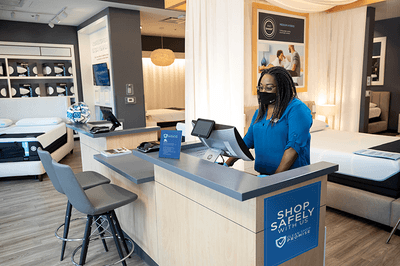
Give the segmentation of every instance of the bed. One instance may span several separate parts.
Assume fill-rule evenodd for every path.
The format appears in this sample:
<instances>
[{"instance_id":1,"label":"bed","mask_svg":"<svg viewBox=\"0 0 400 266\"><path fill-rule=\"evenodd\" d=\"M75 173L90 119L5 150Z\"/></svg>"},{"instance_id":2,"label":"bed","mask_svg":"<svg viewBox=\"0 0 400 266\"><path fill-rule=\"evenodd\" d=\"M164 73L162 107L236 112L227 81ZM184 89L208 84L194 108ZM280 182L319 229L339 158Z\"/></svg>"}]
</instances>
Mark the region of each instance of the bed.
<instances>
[{"instance_id":1,"label":"bed","mask_svg":"<svg viewBox=\"0 0 400 266\"><path fill-rule=\"evenodd\" d=\"M326 128L311 133L311 146L310 153L311 163L315 163L321 161L326 161L339 164L339 170L332 174L328 175L328 183L327 206L340 210L389 226L394 226L400 215L400 160L395 160L366 156L353 153L362 150L368 150L400 153L400 138L389 136L333 130ZM316 123L322 123L315 119Z\"/></svg>"},{"instance_id":2,"label":"bed","mask_svg":"<svg viewBox=\"0 0 400 266\"><path fill-rule=\"evenodd\" d=\"M0 128L0 178L8 177L27 176L32 176L41 181L45 172L37 154L37 148L40 147L50 152L54 160L59 161L73 150L74 143L72 130L66 127L66 110L70 103L70 99L66 97L45 97L34 99L4 99L0 100L0 117L7 117L14 122L7 127ZM55 117L47 117L51 115Z\"/></svg>"},{"instance_id":3,"label":"bed","mask_svg":"<svg viewBox=\"0 0 400 266\"><path fill-rule=\"evenodd\" d=\"M176 128L177 123L181 122L182 123L186 122L185 121L185 109L183 108L172 107L168 108L148 110L146 112L146 126L158 126L163 130L175 130ZM159 138L160 136L160 131L159 133Z\"/></svg>"}]
</instances>

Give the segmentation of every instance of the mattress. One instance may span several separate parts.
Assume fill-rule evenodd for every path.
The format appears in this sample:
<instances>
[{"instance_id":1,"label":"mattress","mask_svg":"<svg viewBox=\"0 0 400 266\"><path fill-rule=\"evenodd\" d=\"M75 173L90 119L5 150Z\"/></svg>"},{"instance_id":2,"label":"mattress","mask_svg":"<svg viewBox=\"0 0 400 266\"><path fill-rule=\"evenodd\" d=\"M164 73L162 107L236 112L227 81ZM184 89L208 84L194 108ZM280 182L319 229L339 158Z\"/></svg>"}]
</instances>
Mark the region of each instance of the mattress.
<instances>
[{"instance_id":1,"label":"mattress","mask_svg":"<svg viewBox=\"0 0 400 266\"><path fill-rule=\"evenodd\" d=\"M396 161L387 159L364 156L352 153L362 149L366 149L399 140L399 138L395 137L344 131L326 129L321 131L311 133L311 144L310 155L311 163L315 163L321 161L325 161L335 163L339 165L339 170L335 173L328 176L328 180L338 183L358 188L387 196L396 197L400 196L400 160Z\"/></svg>"},{"instance_id":2,"label":"mattress","mask_svg":"<svg viewBox=\"0 0 400 266\"><path fill-rule=\"evenodd\" d=\"M185 110L165 109L156 109L152 110L147 110L146 113L146 117L149 118L158 123L165 122L173 122L184 121L185 119Z\"/></svg>"},{"instance_id":3,"label":"mattress","mask_svg":"<svg viewBox=\"0 0 400 266\"><path fill-rule=\"evenodd\" d=\"M52 153L67 142L67 131L65 123L61 123L57 125L35 126L28 126L24 127L18 126L12 126L0 131L0 162L36 161L39 160L36 150L40 147Z\"/></svg>"}]
</instances>

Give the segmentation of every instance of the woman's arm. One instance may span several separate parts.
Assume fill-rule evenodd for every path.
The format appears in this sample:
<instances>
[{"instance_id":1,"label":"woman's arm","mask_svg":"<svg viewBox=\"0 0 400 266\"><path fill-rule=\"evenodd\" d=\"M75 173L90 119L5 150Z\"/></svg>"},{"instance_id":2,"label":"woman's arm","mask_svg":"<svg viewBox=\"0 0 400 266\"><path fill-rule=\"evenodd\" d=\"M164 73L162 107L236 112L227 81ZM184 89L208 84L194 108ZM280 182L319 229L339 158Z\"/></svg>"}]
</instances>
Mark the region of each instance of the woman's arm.
<instances>
[{"instance_id":1,"label":"woman's arm","mask_svg":"<svg viewBox=\"0 0 400 266\"><path fill-rule=\"evenodd\" d=\"M231 166L239 159L237 158L231 157L227 159L225 163L230 167Z\"/></svg>"},{"instance_id":2,"label":"woman's arm","mask_svg":"<svg viewBox=\"0 0 400 266\"><path fill-rule=\"evenodd\" d=\"M296 160L298 155L296 151L296 150L291 147L287 149L286 149L283 155L279 166L275 172L275 173L279 173L290 169L290 168Z\"/></svg>"}]
</instances>

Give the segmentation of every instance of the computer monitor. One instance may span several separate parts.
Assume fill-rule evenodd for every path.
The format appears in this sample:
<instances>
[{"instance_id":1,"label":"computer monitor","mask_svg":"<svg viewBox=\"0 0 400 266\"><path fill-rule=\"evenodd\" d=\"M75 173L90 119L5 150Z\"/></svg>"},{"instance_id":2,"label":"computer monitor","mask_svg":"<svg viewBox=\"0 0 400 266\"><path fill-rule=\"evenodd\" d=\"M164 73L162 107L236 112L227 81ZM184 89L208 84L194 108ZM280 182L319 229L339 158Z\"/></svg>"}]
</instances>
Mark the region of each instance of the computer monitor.
<instances>
[{"instance_id":1,"label":"computer monitor","mask_svg":"<svg viewBox=\"0 0 400 266\"><path fill-rule=\"evenodd\" d=\"M118 120L113 114L109 108L104 107L100 107L101 113L102 111L103 117L104 119L110 121L112 124L112 128L111 126L110 131L114 131L117 127L121 126L120 122Z\"/></svg>"},{"instance_id":2,"label":"computer monitor","mask_svg":"<svg viewBox=\"0 0 400 266\"><path fill-rule=\"evenodd\" d=\"M203 158L204 159L214 162L216 161L219 155L237 158L242 159L246 161L251 161L255 159L250 152L236 128L232 126L217 124L212 125L212 123L209 125L214 127L210 134L208 138L202 137L198 137L202 142L208 149ZM192 123L194 126L194 132L195 130L197 121L193 119Z\"/></svg>"}]
</instances>

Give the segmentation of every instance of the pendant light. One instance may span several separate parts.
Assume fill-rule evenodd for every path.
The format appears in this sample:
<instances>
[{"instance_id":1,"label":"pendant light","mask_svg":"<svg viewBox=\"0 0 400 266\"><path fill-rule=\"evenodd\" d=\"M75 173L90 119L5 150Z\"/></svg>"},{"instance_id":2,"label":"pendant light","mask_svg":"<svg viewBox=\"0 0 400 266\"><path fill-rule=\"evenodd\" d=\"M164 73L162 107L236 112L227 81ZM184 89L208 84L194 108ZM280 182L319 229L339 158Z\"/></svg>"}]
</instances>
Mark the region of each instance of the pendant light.
<instances>
[{"instance_id":1,"label":"pendant light","mask_svg":"<svg viewBox=\"0 0 400 266\"><path fill-rule=\"evenodd\" d=\"M163 37L161 37L161 41L162 47L161 49L157 49L152 52L150 56L152 63L158 66L167 66L171 65L174 61L175 60L175 56L172 50L163 48Z\"/></svg>"}]
</instances>

